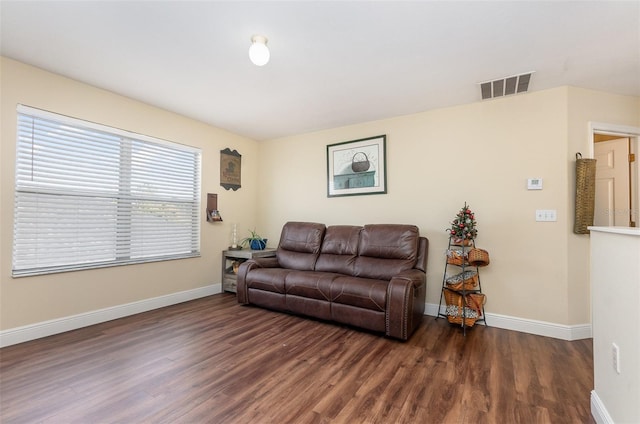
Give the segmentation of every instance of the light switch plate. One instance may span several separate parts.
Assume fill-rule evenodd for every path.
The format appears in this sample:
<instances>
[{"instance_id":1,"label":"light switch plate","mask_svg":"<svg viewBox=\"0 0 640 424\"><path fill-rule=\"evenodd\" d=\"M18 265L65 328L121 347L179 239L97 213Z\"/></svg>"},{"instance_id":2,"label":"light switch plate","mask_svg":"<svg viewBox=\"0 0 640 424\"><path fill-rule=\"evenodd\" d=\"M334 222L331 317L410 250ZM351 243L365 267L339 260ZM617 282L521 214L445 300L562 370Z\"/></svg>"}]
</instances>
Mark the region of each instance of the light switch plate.
<instances>
[{"instance_id":1,"label":"light switch plate","mask_svg":"<svg viewBox=\"0 0 640 424\"><path fill-rule=\"evenodd\" d=\"M536 210L536 221L543 222L553 222L557 221L557 211L555 210Z\"/></svg>"}]
</instances>

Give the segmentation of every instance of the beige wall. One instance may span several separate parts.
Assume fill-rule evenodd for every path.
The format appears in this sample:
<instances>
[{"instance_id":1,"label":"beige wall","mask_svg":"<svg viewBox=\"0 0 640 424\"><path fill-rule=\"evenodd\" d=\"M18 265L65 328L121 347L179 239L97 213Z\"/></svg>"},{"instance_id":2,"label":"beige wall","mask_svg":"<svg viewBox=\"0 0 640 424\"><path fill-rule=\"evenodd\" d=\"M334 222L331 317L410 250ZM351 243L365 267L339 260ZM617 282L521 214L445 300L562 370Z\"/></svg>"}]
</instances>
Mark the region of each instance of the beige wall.
<instances>
[{"instance_id":1,"label":"beige wall","mask_svg":"<svg viewBox=\"0 0 640 424\"><path fill-rule=\"evenodd\" d=\"M571 87L569 91L568 106L568 132L566 157L567 167L567 178L571 187L567 200L567 207L572 209L575 196L573 189L575 182L575 158L576 152L581 152L587 158L592 150L592 136L589 131L589 122L603 123L624 126L640 127L640 98L628 96L622 96ZM567 294L572 299L569 303L568 308L570 323L590 322L590 291L583 288L589 286L589 261L590 235L577 235L573 233L573 221L569 221L567 230L568 238L568 277ZM568 210L573 213L573 209Z\"/></svg>"},{"instance_id":2,"label":"beige wall","mask_svg":"<svg viewBox=\"0 0 640 424\"><path fill-rule=\"evenodd\" d=\"M197 288L220 282L220 252L230 244L230 222L238 222L242 230L256 226L254 208L257 198L257 159L258 148L256 142L148 105L2 57L0 72L1 81L0 198L0 330L8 329ZM224 223L209 224L202 218L200 258L81 271L15 279L11 277L11 265L16 125L16 107L18 103L200 148L202 152L202 194L203 210L206 203L206 192L218 193L218 201ZM219 151L227 147L238 150L242 155L242 188L235 192L225 191L219 184Z\"/></svg>"},{"instance_id":3,"label":"beige wall","mask_svg":"<svg viewBox=\"0 0 640 424\"><path fill-rule=\"evenodd\" d=\"M482 286L488 297L486 309L491 313L568 325L589 323L588 251L584 249L583 241L572 234L573 222L572 155L578 150L586 150L588 120L638 125L639 99L565 87L521 95L268 141L259 145L261 181L259 227L271 238L276 238L283 223L289 220L311 220L328 224L415 223L431 242L428 270L427 303L438 304L448 237L445 230L463 203L468 202L476 214L479 230L477 245L490 251L492 264L481 271ZM388 194L335 198L326 197L326 144L387 134ZM535 209L557 209L558 222L535 222ZM527 191L526 180L533 177L544 178L543 191ZM579 252L571 251L579 244Z\"/></svg>"},{"instance_id":4,"label":"beige wall","mask_svg":"<svg viewBox=\"0 0 640 424\"><path fill-rule=\"evenodd\" d=\"M276 245L282 224L289 220L309 220L330 224L415 223L430 240L428 303L438 303L447 241L446 227L466 200L476 213L479 229L477 245L490 251L492 263L481 272L484 291L488 294L487 312L568 325L589 323L588 236L573 235L573 171L575 151L589 151L588 121L593 121L640 127L640 99L568 87L481 102L258 143L172 113L4 58L1 65L0 216L0 330L13 328L219 283L220 251L229 245L230 222L237 222L241 234L254 227ZM11 250L16 116L15 107L19 103L198 147L203 151L202 193L204 206L207 191L217 193L224 222L219 224L202 223L200 258L15 279L11 278ZM386 133L387 139L388 194L334 198L326 198L326 145ZM219 151L227 146L243 154L242 189L234 193L219 187ZM558 222L535 223L535 209L557 209ZM543 191L526 191L526 178L543 177Z\"/></svg>"}]
</instances>

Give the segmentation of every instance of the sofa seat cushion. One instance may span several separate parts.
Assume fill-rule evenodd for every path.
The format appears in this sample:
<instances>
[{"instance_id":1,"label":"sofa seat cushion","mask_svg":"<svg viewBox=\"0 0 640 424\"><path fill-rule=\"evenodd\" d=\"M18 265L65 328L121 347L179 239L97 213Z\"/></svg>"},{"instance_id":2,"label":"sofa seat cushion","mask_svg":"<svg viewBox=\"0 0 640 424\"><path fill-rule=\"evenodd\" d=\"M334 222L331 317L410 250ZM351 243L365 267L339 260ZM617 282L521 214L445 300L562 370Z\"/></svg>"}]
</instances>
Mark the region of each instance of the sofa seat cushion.
<instances>
[{"instance_id":1,"label":"sofa seat cushion","mask_svg":"<svg viewBox=\"0 0 640 424\"><path fill-rule=\"evenodd\" d=\"M385 312L370 310L344 304L332 303L331 306L331 319L338 322L358 327L380 332L385 332L386 328Z\"/></svg>"},{"instance_id":2,"label":"sofa seat cushion","mask_svg":"<svg viewBox=\"0 0 640 424\"><path fill-rule=\"evenodd\" d=\"M331 285L331 302L341 304L348 305L375 311L385 311L387 294L388 281L364 278L344 276L341 276L334 279Z\"/></svg>"},{"instance_id":3,"label":"sofa seat cushion","mask_svg":"<svg viewBox=\"0 0 640 424\"><path fill-rule=\"evenodd\" d=\"M285 281L287 274L291 273L292 271L288 269L278 268L256 268L247 274L246 279L246 287L249 289L255 289L282 294L285 294Z\"/></svg>"},{"instance_id":4,"label":"sofa seat cushion","mask_svg":"<svg viewBox=\"0 0 640 424\"><path fill-rule=\"evenodd\" d=\"M285 283L286 295L298 296L326 301L330 301L331 297L331 285L334 279L338 278L339 274L323 272L303 271L293 271L286 275Z\"/></svg>"}]
</instances>

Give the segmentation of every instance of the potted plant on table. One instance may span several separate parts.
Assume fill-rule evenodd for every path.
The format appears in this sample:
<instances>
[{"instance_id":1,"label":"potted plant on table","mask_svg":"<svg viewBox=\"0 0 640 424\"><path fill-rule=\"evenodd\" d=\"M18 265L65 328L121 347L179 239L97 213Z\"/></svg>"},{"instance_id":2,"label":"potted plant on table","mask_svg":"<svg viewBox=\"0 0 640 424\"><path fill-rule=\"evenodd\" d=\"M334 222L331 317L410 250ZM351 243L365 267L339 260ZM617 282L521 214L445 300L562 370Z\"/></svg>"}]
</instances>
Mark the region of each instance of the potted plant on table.
<instances>
[{"instance_id":1,"label":"potted plant on table","mask_svg":"<svg viewBox=\"0 0 640 424\"><path fill-rule=\"evenodd\" d=\"M267 243L267 239L263 238L258 234L256 233L255 229L253 230L249 230L250 236L247 237L241 240L240 244L244 247L248 245L253 250L264 250Z\"/></svg>"}]
</instances>

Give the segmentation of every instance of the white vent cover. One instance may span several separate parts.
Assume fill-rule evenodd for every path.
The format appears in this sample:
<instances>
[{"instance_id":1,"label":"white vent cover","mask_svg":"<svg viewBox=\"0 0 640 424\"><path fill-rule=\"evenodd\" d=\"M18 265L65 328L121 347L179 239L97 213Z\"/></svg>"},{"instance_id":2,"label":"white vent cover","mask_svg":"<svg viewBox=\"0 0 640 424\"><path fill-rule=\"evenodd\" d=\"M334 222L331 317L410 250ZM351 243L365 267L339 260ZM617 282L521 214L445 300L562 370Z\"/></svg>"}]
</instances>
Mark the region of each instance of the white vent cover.
<instances>
[{"instance_id":1,"label":"white vent cover","mask_svg":"<svg viewBox=\"0 0 640 424\"><path fill-rule=\"evenodd\" d=\"M534 71L530 72L498 79L479 83L481 90L482 100L486 99L527 92L529 87L530 79Z\"/></svg>"}]
</instances>

